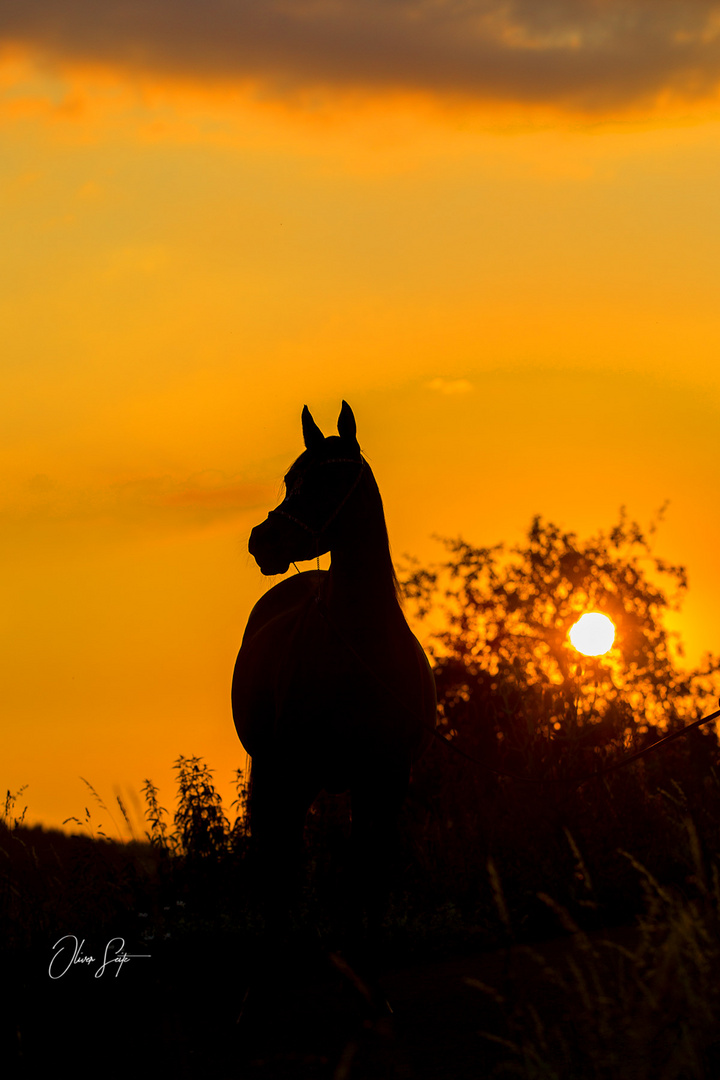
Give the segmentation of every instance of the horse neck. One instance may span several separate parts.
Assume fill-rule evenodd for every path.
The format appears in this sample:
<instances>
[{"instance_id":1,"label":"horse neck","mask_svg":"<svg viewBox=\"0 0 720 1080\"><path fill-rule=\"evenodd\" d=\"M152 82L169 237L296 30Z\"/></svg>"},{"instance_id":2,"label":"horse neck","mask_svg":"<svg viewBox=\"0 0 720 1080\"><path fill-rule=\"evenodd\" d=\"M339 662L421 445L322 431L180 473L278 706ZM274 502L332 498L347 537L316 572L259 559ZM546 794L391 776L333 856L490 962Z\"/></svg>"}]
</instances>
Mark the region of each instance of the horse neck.
<instances>
[{"instance_id":1,"label":"horse neck","mask_svg":"<svg viewBox=\"0 0 720 1080\"><path fill-rule=\"evenodd\" d=\"M378 489L370 470L367 466L367 475L345 507L331 551L331 579L330 601L338 616L351 620L357 625L366 618L374 622L379 617L387 618L400 613L396 590L396 581L390 553L382 503Z\"/></svg>"}]
</instances>

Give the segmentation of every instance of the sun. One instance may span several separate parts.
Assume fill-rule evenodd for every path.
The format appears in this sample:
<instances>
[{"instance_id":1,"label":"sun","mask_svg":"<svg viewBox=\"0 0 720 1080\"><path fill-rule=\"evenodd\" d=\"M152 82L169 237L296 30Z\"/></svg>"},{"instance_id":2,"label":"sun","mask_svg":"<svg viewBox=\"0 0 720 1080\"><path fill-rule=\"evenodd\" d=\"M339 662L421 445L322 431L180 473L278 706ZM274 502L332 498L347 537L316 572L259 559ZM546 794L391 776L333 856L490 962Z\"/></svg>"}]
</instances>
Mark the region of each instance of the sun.
<instances>
[{"instance_id":1,"label":"sun","mask_svg":"<svg viewBox=\"0 0 720 1080\"><path fill-rule=\"evenodd\" d=\"M569 632L570 641L575 648L585 656L599 656L609 651L614 641L615 635L615 627L611 620L604 614L594 612L584 614L571 628Z\"/></svg>"}]
</instances>

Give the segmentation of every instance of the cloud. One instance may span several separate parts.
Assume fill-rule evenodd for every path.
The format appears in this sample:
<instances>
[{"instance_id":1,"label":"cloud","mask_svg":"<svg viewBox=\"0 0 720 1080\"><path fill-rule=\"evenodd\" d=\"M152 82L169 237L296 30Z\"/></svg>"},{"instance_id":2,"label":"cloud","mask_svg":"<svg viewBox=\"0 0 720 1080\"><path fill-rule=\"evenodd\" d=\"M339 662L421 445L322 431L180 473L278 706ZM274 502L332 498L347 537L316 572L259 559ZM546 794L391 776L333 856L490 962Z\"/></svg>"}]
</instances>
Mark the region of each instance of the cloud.
<instances>
[{"instance_id":1,"label":"cloud","mask_svg":"<svg viewBox=\"0 0 720 1080\"><path fill-rule=\"evenodd\" d=\"M273 505L275 493L267 484L252 483L212 469L181 479L168 476L138 478L131 481L90 488L79 488L61 484L45 474L34 475L15 491L7 490L0 506L0 517L7 527L75 523L89 525L94 521L114 526L121 530L179 531L233 522L246 511L257 509L265 510Z\"/></svg>"},{"instance_id":2,"label":"cloud","mask_svg":"<svg viewBox=\"0 0 720 1080\"><path fill-rule=\"evenodd\" d=\"M471 382L466 379L447 379L438 377L425 384L426 388L446 395L450 395L466 393L473 390L473 386Z\"/></svg>"},{"instance_id":3,"label":"cloud","mask_svg":"<svg viewBox=\"0 0 720 1080\"><path fill-rule=\"evenodd\" d=\"M151 477L112 486L107 492L108 503L122 510L137 511L139 515L160 516L173 520L213 521L219 518L232 518L246 510L265 505L268 500L268 486L249 483L236 477L229 477L220 471L208 470L183 480L166 477Z\"/></svg>"},{"instance_id":4,"label":"cloud","mask_svg":"<svg viewBox=\"0 0 720 1080\"><path fill-rule=\"evenodd\" d=\"M251 83L264 94L288 96L313 88L384 91L422 91L437 96L461 96L489 102L519 102L560 106L576 111L590 112L647 104L669 94L685 102L713 96L720 81L720 2L713 0L346 0L136 0L6 0L0 15L0 43L28 48L46 63L99 63L132 72L203 80Z\"/></svg>"}]
</instances>

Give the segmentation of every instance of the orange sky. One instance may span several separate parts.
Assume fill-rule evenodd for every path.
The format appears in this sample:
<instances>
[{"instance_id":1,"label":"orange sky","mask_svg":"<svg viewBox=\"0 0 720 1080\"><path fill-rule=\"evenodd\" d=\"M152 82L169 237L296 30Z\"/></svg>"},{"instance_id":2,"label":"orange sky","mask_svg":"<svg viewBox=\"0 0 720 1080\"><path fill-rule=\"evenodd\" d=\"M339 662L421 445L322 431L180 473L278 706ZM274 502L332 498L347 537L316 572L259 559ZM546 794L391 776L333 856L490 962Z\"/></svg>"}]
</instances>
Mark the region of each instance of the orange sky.
<instances>
[{"instance_id":1,"label":"orange sky","mask_svg":"<svg viewBox=\"0 0 720 1080\"><path fill-rule=\"evenodd\" d=\"M89 809L112 831L79 777L86 777L109 805L119 791L131 809L146 776L160 785L162 805L173 806L172 763L180 754L200 754L214 767L222 792L243 756L231 721L228 687L249 607L268 585L246 552L248 530L274 505L283 471L301 448L299 416L305 402L329 433L344 396L356 412L360 439L383 492L394 553L434 557L433 533L460 534L479 544L519 538L535 512L583 534L613 523L621 503L643 523L669 498L658 550L689 567L690 593L680 622L691 660L720 646L714 611L720 591L716 561L719 392L720 114L716 93L718 5L566 4L435 4L410 3L270 3L251 56L226 50L225 7L210 4L196 34L186 4L168 36L144 22L144 9L170 10L157 1L124 7L135 36L105 31L86 13L87 32L54 26L50 4L33 4L34 24L0 25L2 273L2 563L4 570L2 784L13 791L27 783L28 818L53 825ZM661 29L674 48L652 52Z\"/></svg>"}]
</instances>

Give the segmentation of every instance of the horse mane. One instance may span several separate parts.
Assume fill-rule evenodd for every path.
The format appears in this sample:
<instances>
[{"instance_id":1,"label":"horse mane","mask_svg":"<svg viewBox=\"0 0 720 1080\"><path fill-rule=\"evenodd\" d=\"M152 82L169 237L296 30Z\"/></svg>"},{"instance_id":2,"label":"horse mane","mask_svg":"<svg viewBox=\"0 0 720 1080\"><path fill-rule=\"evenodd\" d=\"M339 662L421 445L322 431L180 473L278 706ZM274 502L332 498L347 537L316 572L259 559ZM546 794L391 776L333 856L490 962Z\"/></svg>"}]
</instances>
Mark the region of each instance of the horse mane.
<instances>
[{"instance_id":1,"label":"horse mane","mask_svg":"<svg viewBox=\"0 0 720 1080\"><path fill-rule=\"evenodd\" d=\"M367 485L369 498L377 504L376 508L379 513L379 520L381 527L380 545L383 554L386 558L394 598L401 608L403 604L403 593L394 566L382 499L377 482L370 466L366 459L362 457L365 467L366 476L360 486L360 490Z\"/></svg>"}]
</instances>

